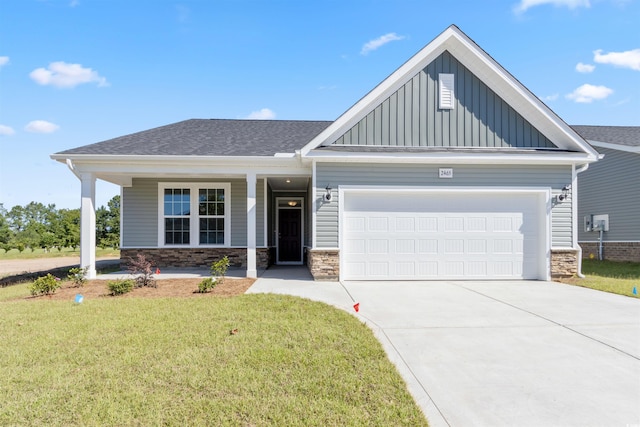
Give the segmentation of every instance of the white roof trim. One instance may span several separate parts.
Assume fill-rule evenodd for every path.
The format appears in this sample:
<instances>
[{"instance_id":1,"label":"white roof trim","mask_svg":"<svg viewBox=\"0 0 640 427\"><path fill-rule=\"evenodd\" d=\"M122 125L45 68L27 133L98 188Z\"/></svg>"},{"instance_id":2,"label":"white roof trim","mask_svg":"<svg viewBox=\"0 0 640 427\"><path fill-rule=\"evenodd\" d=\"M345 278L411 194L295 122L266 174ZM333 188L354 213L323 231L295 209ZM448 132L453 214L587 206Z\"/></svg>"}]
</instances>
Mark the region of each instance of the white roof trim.
<instances>
[{"instance_id":1,"label":"white roof trim","mask_svg":"<svg viewBox=\"0 0 640 427\"><path fill-rule=\"evenodd\" d=\"M561 119L458 28L452 25L421 50L354 105L304 147L301 151L302 156L307 156L311 150L320 146L330 144L351 128L378 105L434 60L446 49L459 61L536 128L540 130L555 144L561 149L586 153L591 159L596 160L598 153L578 134Z\"/></svg>"},{"instance_id":2,"label":"white roof trim","mask_svg":"<svg viewBox=\"0 0 640 427\"><path fill-rule=\"evenodd\" d=\"M606 148L619 151L623 151L628 152L640 154L640 146L633 146L611 143L597 141L589 140L588 141L590 144L597 147Z\"/></svg>"},{"instance_id":3,"label":"white roof trim","mask_svg":"<svg viewBox=\"0 0 640 427\"><path fill-rule=\"evenodd\" d=\"M569 165L574 164L579 165L596 161L585 153L551 153L511 154L502 152L498 153L491 153L467 152L463 153L437 152L426 153L404 152L383 153L379 152L328 152L316 150L311 152L305 157L316 162L342 162L399 163L446 164L561 164Z\"/></svg>"}]
</instances>

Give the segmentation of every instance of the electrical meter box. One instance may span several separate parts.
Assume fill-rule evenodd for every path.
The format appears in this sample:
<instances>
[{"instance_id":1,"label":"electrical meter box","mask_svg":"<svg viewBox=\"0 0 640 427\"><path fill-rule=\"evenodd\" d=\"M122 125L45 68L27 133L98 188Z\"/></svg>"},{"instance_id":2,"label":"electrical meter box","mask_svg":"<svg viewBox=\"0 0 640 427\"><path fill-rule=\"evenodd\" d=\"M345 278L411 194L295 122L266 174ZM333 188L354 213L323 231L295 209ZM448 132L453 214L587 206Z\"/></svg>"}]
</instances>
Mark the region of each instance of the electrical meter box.
<instances>
[{"instance_id":1,"label":"electrical meter box","mask_svg":"<svg viewBox=\"0 0 640 427\"><path fill-rule=\"evenodd\" d=\"M608 214L602 214L600 215L588 215L584 217L584 230L587 232L594 232L605 231L605 232L609 231L609 218Z\"/></svg>"}]
</instances>

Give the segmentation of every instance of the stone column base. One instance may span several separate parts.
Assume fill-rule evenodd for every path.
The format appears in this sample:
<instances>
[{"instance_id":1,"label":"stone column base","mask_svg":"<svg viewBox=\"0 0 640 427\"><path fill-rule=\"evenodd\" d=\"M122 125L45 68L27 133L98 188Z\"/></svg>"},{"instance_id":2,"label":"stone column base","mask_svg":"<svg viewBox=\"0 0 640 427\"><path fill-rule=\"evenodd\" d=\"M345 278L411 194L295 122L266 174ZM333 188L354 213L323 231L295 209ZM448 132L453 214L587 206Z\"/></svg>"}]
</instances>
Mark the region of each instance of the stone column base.
<instances>
[{"instance_id":1,"label":"stone column base","mask_svg":"<svg viewBox=\"0 0 640 427\"><path fill-rule=\"evenodd\" d=\"M578 250L572 249L553 249L551 252L551 279L566 277L571 277L577 275L578 261Z\"/></svg>"},{"instance_id":2,"label":"stone column base","mask_svg":"<svg viewBox=\"0 0 640 427\"><path fill-rule=\"evenodd\" d=\"M335 249L330 250L318 249L308 249L308 267L311 274L315 280L330 281L339 281L339 250Z\"/></svg>"}]
</instances>

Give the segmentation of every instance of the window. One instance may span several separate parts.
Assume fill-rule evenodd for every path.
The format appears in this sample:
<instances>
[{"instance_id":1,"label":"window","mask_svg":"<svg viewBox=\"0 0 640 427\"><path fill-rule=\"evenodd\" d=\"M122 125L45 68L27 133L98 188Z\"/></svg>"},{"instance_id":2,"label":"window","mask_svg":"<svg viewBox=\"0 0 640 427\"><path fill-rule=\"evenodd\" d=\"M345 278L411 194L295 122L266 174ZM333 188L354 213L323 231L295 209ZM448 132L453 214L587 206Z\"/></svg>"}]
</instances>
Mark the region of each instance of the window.
<instances>
[{"instance_id":1,"label":"window","mask_svg":"<svg viewBox=\"0 0 640 427\"><path fill-rule=\"evenodd\" d=\"M230 246L230 225L229 221L230 213L230 183L159 183L159 213L158 242L159 246Z\"/></svg>"}]
</instances>

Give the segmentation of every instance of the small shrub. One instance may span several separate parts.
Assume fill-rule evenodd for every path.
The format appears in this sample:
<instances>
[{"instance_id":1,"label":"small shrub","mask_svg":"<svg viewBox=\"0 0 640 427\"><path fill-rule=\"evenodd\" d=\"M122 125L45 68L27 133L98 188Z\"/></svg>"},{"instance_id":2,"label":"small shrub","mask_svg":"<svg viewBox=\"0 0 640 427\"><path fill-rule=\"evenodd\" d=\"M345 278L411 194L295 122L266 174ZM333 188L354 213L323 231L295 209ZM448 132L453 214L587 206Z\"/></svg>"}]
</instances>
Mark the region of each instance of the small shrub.
<instances>
[{"instance_id":1,"label":"small shrub","mask_svg":"<svg viewBox=\"0 0 640 427\"><path fill-rule=\"evenodd\" d=\"M28 288L32 295L37 296L35 295L45 294L49 295L55 292L61 286L59 278L55 277L49 273L45 276L40 277L30 284Z\"/></svg>"},{"instance_id":2,"label":"small shrub","mask_svg":"<svg viewBox=\"0 0 640 427\"><path fill-rule=\"evenodd\" d=\"M229 260L227 256L222 257L224 258L212 263L210 271L211 271L212 276L219 277L224 279L226 273L229 266Z\"/></svg>"},{"instance_id":3,"label":"small shrub","mask_svg":"<svg viewBox=\"0 0 640 427\"><path fill-rule=\"evenodd\" d=\"M136 287L141 287L146 286L153 287L157 287L156 281L153 277L152 265L151 261L147 260L145 255L141 254L137 254L135 259L131 258L129 260L128 272L135 276L135 283Z\"/></svg>"},{"instance_id":4,"label":"small shrub","mask_svg":"<svg viewBox=\"0 0 640 427\"><path fill-rule=\"evenodd\" d=\"M201 293L206 293L212 290L217 284L217 280L213 278L209 277L211 278L206 278L201 281L198 285L198 292Z\"/></svg>"},{"instance_id":5,"label":"small shrub","mask_svg":"<svg viewBox=\"0 0 640 427\"><path fill-rule=\"evenodd\" d=\"M67 276L68 280L72 281L75 287L83 287L87 280L86 275L87 277L88 267L82 268L71 268Z\"/></svg>"},{"instance_id":6,"label":"small shrub","mask_svg":"<svg viewBox=\"0 0 640 427\"><path fill-rule=\"evenodd\" d=\"M110 292L113 296L124 294L132 291L135 285L134 280L130 279L119 279L121 280L108 281L107 285Z\"/></svg>"}]
</instances>

